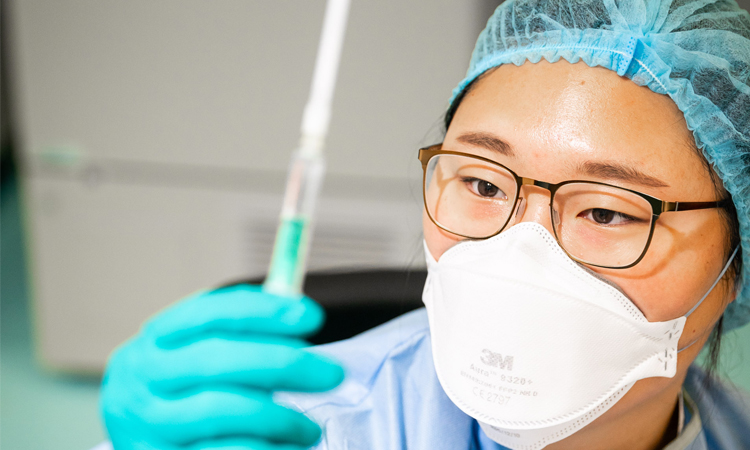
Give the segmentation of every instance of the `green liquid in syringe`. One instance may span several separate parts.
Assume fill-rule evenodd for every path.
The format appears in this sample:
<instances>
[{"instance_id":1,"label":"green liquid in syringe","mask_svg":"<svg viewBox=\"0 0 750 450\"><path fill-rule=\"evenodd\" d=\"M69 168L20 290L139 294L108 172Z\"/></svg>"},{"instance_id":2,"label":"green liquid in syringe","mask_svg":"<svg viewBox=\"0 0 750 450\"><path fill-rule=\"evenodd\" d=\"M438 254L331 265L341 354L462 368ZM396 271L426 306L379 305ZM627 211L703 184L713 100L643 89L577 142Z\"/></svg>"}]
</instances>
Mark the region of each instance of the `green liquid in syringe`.
<instances>
[{"instance_id":1,"label":"green liquid in syringe","mask_svg":"<svg viewBox=\"0 0 750 450\"><path fill-rule=\"evenodd\" d=\"M268 277L265 283L266 288L272 292L280 294L292 295L301 294L302 279L304 272L304 267L307 248L308 226L309 221L307 217L302 216L282 217L278 230Z\"/></svg>"}]
</instances>

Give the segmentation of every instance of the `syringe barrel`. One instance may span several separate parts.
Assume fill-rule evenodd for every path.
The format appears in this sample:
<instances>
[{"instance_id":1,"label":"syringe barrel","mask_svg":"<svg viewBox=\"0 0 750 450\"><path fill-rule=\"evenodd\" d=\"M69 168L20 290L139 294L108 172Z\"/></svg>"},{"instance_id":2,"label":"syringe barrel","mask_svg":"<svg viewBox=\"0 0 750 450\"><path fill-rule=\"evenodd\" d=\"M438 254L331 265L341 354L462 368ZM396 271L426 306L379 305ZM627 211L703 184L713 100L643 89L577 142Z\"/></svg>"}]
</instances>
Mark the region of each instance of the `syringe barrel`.
<instances>
[{"instance_id":1,"label":"syringe barrel","mask_svg":"<svg viewBox=\"0 0 750 450\"><path fill-rule=\"evenodd\" d=\"M325 171L325 164L321 152L311 152L300 149L295 154L290 165L279 225L268 275L264 284L264 290L280 295L295 296L301 295L303 282L309 250L313 214Z\"/></svg>"},{"instance_id":2,"label":"syringe barrel","mask_svg":"<svg viewBox=\"0 0 750 450\"><path fill-rule=\"evenodd\" d=\"M282 216L299 215L305 215L312 216L320 188L323 180L325 169L325 165L322 154L308 154L298 150L295 154L290 165L288 175L285 194L282 206Z\"/></svg>"}]
</instances>

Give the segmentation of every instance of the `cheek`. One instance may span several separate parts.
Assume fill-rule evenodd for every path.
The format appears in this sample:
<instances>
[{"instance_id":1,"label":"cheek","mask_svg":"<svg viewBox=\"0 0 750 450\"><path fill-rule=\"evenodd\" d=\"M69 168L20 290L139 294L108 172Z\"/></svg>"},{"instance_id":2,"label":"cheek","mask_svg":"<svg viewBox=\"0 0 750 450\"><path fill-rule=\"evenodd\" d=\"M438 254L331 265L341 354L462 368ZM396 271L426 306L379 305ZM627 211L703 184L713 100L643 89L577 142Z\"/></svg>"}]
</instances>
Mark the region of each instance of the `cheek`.
<instances>
[{"instance_id":1,"label":"cheek","mask_svg":"<svg viewBox=\"0 0 750 450\"><path fill-rule=\"evenodd\" d=\"M708 291L723 267L724 241L723 228L712 221L707 220L700 226L690 227L672 227L658 224L651 246L643 260L633 268L621 271L607 271L604 275L623 289L650 321L660 321L669 320L684 314L701 299L704 294ZM686 220L691 217L683 216Z\"/></svg>"},{"instance_id":2,"label":"cheek","mask_svg":"<svg viewBox=\"0 0 750 450\"><path fill-rule=\"evenodd\" d=\"M651 322L671 320L684 315L706 294L724 266L725 238L721 224L707 219L701 226L680 227L676 221L670 227L665 219L658 237L641 262L633 268L621 271L598 271L607 278L617 284ZM678 346L683 347L691 343L704 341L731 299L732 291L720 282L710 293L699 307L689 316ZM682 364L689 364L700 349L700 345L693 347L695 354L687 358L688 351L683 354ZM688 213L681 217L683 224L691 222Z\"/></svg>"},{"instance_id":3,"label":"cheek","mask_svg":"<svg viewBox=\"0 0 750 450\"><path fill-rule=\"evenodd\" d=\"M656 322L670 320L684 315L702 296L710 288L709 274L695 263L696 259L675 258L667 265L649 270L646 263L640 269L641 276L636 276L633 272L627 276L609 273L605 274L606 278L614 282L635 304L650 322Z\"/></svg>"},{"instance_id":4,"label":"cheek","mask_svg":"<svg viewBox=\"0 0 750 450\"><path fill-rule=\"evenodd\" d=\"M423 209L423 216L422 220L423 224L423 230L426 244L431 254L436 261L439 260L443 253L463 239L445 231L436 226L430 219L425 211Z\"/></svg>"}]
</instances>

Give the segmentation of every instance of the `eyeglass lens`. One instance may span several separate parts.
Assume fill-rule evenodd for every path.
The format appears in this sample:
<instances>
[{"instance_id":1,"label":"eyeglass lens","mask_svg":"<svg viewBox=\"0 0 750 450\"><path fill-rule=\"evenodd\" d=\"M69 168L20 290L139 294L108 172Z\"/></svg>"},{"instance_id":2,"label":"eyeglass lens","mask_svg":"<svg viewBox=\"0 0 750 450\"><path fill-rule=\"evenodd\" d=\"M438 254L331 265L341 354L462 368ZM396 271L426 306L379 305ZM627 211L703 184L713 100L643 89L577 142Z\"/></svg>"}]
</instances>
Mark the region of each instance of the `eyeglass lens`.
<instances>
[{"instance_id":1,"label":"eyeglass lens","mask_svg":"<svg viewBox=\"0 0 750 450\"><path fill-rule=\"evenodd\" d=\"M574 182L561 185L554 196L551 213L553 227L559 243L573 257L583 262L606 267L623 267L636 262L648 245L653 217L652 208L648 201L635 193L617 187L583 182ZM470 238L485 238L497 234L509 222L517 196L518 183L512 173L500 166L472 157L448 154L440 154L430 158L425 171L424 188L425 204L430 218L443 229Z\"/></svg>"}]
</instances>

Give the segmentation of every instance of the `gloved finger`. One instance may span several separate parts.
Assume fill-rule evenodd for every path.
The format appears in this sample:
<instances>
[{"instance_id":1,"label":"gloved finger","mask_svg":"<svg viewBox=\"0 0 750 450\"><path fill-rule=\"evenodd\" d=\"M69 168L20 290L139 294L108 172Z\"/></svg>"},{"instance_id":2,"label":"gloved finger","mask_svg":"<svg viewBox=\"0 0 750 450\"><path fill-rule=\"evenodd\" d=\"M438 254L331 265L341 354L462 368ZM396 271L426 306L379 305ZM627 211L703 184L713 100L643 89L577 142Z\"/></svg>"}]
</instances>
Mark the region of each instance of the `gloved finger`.
<instances>
[{"instance_id":1,"label":"gloved finger","mask_svg":"<svg viewBox=\"0 0 750 450\"><path fill-rule=\"evenodd\" d=\"M121 427L123 420L114 421L105 416L104 425L106 426L108 438L113 448L119 450L123 449L130 450L179 450L177 447L162 443L149 442L140 435L137 431L132 429L132 424L128 424L124 427Z\"/></svg>"},{"instance_id":2,"label":"gloved finger","mask_svg":"<svg viewBox=\"0 0 750 450\"><path fill-rule=\"evenodd\" d=\"M273 403L271 396L266 392L247 389L226 388L222 390L203 391L177 399L159 399L142 414L141 418L159 438L174 445L186 445L213 438L254 438L305 446L311 445L318 440L321 430L317 425L303 414Z\"/></svg>"},{"instance_id":3,"label":"gloved finger","mask_svg":"<svg viewBox=\"0 0 750 450\"><path fill-rule=\"evenodd\" d=\"M179 341L214 332L275 334L291 336L304 336L316 331L324 322L324 313L321 307L312 300L306 297L299 299L278 296L263 292L259 286L239 285L197 295L181 302L160 314L144 326L144 333L158 338L157 343L161 345L179 345Z\"/></svg>"},{"instance_id":4,"label":"gloved finger","mask_svg":"<svg viewBox=\"0 0 750 450\"><path fill-rule=\"evenodd\" d=\"M309 447L283 443L275 443L264 440L248 438L230 438L228 439L214 440L192 444L181 449L188 450L304 450Z\"/></svg>"},{"instance_id":5,"label":"gloved finger","mask_svg":"<svg viewBox=\"0 0 750 450\"><path fill-rule=\"evenodd\" d=\"M110 433L110 439L113 449L118 450L182 450L182 447L170 445L159 442L154 442L143 440L140 437L132 435L123 437L112 437Z\"/></svg>"},{"instance_id":6,"label":"gloved finger","mask_svg":"<svg viewBox=\"0 0 750 450\"><path fill-rule=\"evenodd\" d=\"M344 372L340 366L326 357L320 356L300 348L305 345L304 341L270 336L257 336L251 341L230 340L218 338L204 339L176 349L159 351L152 356L159 364L151 364L144 369L148 379L152 380L149 385L153 392L175 392L206 384L237 384L269 390L314 391L321 391L333 388L343 380Z\"/></svg>"}]
</instances>

